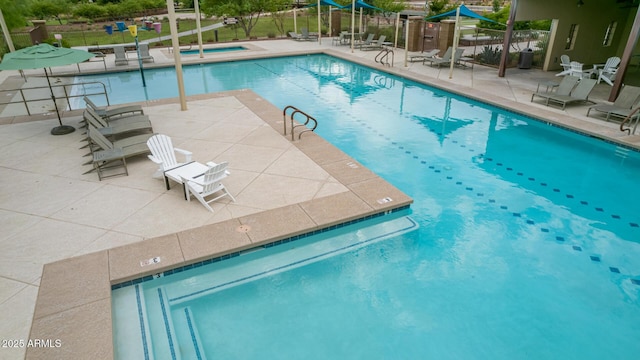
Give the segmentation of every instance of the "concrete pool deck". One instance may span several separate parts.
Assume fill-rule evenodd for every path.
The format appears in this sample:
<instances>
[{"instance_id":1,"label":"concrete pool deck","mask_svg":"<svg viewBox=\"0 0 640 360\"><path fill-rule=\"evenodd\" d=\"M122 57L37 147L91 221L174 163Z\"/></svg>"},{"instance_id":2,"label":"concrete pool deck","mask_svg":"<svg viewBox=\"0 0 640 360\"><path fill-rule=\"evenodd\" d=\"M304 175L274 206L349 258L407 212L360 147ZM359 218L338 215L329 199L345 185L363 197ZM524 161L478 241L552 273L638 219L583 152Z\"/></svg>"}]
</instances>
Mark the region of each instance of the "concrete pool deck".
<instances>
[{"instance_id":1,"label":"concrete pool deck","mask_svg":"<svg viewBox=\"0 0 640 360\"><path fill-rule=\"evenodd\" d=\"M166 191L161 181L150 177L156 167L143 156L128 160L130 175L99 182L95 174L81 175L85 170L80 131L59 138L48 134L58 121L51 116L0 118L1 177L3 191L0 200L3 227L0 272L0 310L4 314L0 332L3 340L47 339L63 341L58 348L18 346L0 349L0 357L8 359L33 358L108 358L113 352L111 340L110 284L156 272L236 249L252 247L270 240L382 211L410 202L409 198L315 135L293 142L282 136L282 112L249 90L189 97L188 111L180 111L176 99L143 103L156 132L170 134L177 146L191 150L198 161L229 161L232 174L225 183L238 200L235 204L225 200L215 204L213 215L197 202L182 202L179 186ZM564 111L528 101L539 80L554 79L554 74L531 70L508 70L506 78L498 78L496 69L479 66L469 69L454 69L453 79L448 79L448 68L435 69L415 62L404 68L399 50L394 68L384 68L393 73L470 96L588 133L637 146L639 136L626 136L617 130L616 124L585 116L587 105L570 106ZM217 61L284 54L300 54L321 51L376 67L372 59L376 53L333 46L326 37L322 44L281 40L246 43L250 51L207 54L204 61ZM151 49L157 66L171 64L174 56L165 49ZM610 86L599 83L593 97L596 102L605 102ZM160 264L142 268L139 261L157 256L163 259ZM13 72L1 72L0 81L18 83ZM78 126L79 115L71 113L62 122ZM121 70L129 66L115 68L112 57L106 59L109 69ZM394 199L393 205L377 203L384 196ZM240 225L249 225L250 232L238 231ZM201 61L198 56L189 55L191 63ZM78 71L75 66L53 71ZM85 69L102 63L80 65Z\"/></svg>"}]
</instances>

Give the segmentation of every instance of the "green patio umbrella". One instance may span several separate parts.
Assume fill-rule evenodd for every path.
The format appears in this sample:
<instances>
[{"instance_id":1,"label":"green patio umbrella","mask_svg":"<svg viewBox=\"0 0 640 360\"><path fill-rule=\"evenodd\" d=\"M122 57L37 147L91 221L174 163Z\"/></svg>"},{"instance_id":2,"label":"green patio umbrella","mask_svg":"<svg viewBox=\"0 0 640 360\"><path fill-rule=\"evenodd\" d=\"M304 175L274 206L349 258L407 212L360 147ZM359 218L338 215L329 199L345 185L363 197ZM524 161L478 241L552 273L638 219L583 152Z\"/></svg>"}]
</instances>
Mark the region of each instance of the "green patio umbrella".
<instances>
[{"instance_id":1,"label":"green patio umbrella","mask_svg":"<svg viewBox=\"0 0 640 360\"><path fill-rule=\"evenodd\" d=\"M51 94L60 126L54 128L50 131L54 135L61 135L70 133L76 130L72 126L62 125L61 119L47 71L47 68L51 67L67 65L79 63L88 60L96 55L86 51L60 47L55 47L48 44L39 44L33 46L5 54L0 65L0 70L17 70L36 69L43 68Z\"/></svg>"}]
</instances>

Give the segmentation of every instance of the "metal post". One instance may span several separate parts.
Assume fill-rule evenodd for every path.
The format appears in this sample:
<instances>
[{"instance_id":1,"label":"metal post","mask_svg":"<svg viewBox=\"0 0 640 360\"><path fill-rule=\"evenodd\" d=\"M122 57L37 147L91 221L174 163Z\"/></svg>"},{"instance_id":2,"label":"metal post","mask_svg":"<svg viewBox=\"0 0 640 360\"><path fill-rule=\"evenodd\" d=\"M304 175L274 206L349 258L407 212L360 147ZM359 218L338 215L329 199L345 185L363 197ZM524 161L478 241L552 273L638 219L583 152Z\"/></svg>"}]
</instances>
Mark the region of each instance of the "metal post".
<instances>
[{"instance_id":1,"label":"metal post","mask_svg":"<svg viewBox=\"0 0 640 360\"><path fill-rule=\"evenodd\" d=\"M144 75L143 66L143 62L141 58L140 53L137 33L135 37L135 42L137 54L139 65L141 75L143 86L144 87L146 87L146 83Z\"/></svg>"}]
</instances>

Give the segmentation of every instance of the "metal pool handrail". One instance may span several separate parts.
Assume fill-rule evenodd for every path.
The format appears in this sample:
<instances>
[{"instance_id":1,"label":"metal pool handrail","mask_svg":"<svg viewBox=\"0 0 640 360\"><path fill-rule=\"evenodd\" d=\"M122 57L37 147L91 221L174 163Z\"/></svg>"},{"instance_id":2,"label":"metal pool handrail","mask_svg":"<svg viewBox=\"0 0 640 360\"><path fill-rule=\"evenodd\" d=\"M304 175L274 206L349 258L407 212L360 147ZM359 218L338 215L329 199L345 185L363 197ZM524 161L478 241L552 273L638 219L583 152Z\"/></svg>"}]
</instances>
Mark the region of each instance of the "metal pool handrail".
<instances>
[{"instance_id":1,"label":"metal pool handrail","mask_svg":"<svg viewBox=\"0 0 640 360\"><path fill-rule=\"evenodd\" d=\"M291 109L293 110L290 115L291 129L291 137L292 141L295 140L294 135L294 129L297 127L304 127L308 129L301 131L299 134L298 139L300 139L303 133L310 131L314 131L317 127L318 124L316 119L299 109L294 106L290 105L283 108L283 114L284 134L286 137L287 133L287 123L286 119L287 115L287 110ZM305 122L294 126L294 117L296 114L300 114L305 117ZM312 123L312 128L307 128L307 124Z\"/></svg>"},{"instance_id":2,"label":"metal pool handrail","mask_svg":"<svg viewBox=\"0 0 640 360\"><path fill-rule=\"evenodd\" d=\"M635 124L631 128L631 124L634 113L635 115L640 109L640 107L636 107L631 113L627 115L621 123L620 126L620 131L627 132L628 135L635 134L636 129L640 120L640 115L635 117ZM627 122L629 122L629 127L626 128L624 127Z\"/></svg>"}]
</instances>

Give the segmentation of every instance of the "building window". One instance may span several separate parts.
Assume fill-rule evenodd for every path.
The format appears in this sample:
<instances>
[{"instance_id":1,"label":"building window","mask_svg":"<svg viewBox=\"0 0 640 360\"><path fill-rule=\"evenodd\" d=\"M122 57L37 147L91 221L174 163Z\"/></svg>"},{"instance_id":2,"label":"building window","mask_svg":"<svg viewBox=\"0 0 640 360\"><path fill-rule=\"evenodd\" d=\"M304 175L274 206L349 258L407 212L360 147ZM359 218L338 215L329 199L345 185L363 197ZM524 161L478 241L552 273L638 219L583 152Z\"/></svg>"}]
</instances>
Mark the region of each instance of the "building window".
<instances>
[{"instance_id":1,"label":"building window","mask_svg":"<svg viewBox=\"0 0 640 360\"><path fill-rule=\"evenodd\" d=\"M568 37L566 43L565 50L573 50L577 36L578 32L579 26L578 24L571 24Z\"/></svg>"},{"instance_id":2,"label":"building window","mask_svg":"<svg viewBox=\"0 0 640 360\"><path fill-rule=\"evenodd\" d=\"M617 22L613 21L609 23L609 24L606 31L603 42L603 46L611 46L613 37L615 33Z\"/></svg>"}]
</instances>

